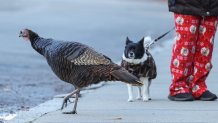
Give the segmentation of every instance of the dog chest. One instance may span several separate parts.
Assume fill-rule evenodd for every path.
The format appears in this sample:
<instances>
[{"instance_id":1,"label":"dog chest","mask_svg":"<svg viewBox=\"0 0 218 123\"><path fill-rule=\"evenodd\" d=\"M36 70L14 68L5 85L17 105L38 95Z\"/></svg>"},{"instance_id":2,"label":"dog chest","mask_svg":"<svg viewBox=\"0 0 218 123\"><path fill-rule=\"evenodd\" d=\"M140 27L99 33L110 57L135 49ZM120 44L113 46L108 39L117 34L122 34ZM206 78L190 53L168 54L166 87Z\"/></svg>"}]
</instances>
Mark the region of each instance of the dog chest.
<instances>
[{"instance_id":1,"label":"dog chest","mask_svg":"<svg viewBox=\"0 0 218 123\"><path fill-rule=\"evenodd\" d=\"M151 70L151 69L148 65L147 66L145 62L143 62L139 64L135 64L129 63L123 60L122 59L121 66L123 67L127 70L134 75L139 78L142 77L149 77L148 74L149 70Z\"/></svg>"}]
</instances>

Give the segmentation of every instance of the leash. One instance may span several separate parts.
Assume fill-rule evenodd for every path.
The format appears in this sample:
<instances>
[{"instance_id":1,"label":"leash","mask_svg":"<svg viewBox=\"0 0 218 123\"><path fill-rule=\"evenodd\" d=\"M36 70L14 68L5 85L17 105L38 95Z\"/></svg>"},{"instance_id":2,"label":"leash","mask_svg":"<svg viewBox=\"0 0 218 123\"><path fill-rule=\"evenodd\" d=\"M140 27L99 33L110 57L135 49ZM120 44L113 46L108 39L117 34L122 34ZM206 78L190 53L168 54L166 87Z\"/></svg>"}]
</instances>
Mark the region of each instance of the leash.
<instances>
[{"instance_id":1,"label":"leash","mask_svg":"<svg viewBox=\"0 0 218 123\"><path fill-rule=\"evenodd\" d=\"M157 42L157 41L161 39L171 32L171 31L175 29L175 27L174 27L168 31L160 36L158 37L145 47L147 48L145 49L149 49L151 45L152 45Z\"/></svg>"}]
</instances>

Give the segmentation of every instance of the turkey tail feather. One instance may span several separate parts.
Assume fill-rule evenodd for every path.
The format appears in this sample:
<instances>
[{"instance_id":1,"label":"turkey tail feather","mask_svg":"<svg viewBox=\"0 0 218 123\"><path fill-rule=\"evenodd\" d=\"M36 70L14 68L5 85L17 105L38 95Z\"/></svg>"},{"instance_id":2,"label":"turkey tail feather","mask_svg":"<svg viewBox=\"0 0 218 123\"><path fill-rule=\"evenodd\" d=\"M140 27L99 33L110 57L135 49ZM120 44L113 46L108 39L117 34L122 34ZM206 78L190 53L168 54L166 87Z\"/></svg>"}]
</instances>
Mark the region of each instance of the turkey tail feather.
<instances>
[{"instance_id":1,"label":"turkey tail feather","mask_svg":"<svg viewBox=\"0 0 218 123\"><path fill-rule=\"evenodd\" d=\"M124 83L130 84L136 86L142 86L143 84L138 78L130 73L126 70L122 68L121 69L115 70L111 72L111 75L117 79L119 81L126 82Z\"/></svg>"}]
</instances>

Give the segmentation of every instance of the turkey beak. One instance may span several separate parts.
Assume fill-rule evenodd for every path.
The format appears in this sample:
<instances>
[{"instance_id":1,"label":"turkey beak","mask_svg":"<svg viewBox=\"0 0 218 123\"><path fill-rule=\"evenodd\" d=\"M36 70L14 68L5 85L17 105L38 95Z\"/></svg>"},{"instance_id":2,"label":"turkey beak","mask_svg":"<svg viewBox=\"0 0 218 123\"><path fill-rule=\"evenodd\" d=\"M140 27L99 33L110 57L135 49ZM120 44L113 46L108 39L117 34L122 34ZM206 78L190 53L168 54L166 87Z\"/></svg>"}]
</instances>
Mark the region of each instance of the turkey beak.
<instances>
[{"instance_id":1,"label":"turkey beak","mask_svg":"<svg viewBox=\"0 0 218 123\"><path fill-rule=\"evenodd\" d=\"M24 32L20 31L19 37L23 37L23 33Z\"/></svg>"},{"instance_id":2,"label":"turkey beak","mask_svg":"<svg viewBox=\"0 0 218 123\"><path fill-rule=\"evenodd\" d=\"M24 40L29 41L29 39L25 31L24 29L24 31L20 31L19 37L22 37Z\"/></svg>"}]
</instances>

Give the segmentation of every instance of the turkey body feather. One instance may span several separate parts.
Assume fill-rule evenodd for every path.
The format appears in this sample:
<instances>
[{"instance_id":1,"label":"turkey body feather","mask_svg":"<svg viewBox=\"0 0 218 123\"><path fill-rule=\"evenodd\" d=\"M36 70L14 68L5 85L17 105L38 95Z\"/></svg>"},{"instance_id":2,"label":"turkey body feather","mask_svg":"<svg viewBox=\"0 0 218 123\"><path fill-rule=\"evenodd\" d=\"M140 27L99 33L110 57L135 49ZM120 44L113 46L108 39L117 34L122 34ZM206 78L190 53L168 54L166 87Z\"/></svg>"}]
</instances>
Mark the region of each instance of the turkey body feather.
<instances>
[{"instance_id":1,"label":"turkey body feather","mask_svg":"<svg viewBox=\"0 0 218 123\"><path fill-rule=\"evenodd\" d=\"M91 84L97 84L98 82L105 81L118 80L111 76L110 72L117 69L120 69L121 67L115 64L107 57L102 54L97 52L93 49L83 44L76 42L69 42L57 41L52 39L48 39L40 38L40 37L32 41L32 47L38 52L45 57L49 65L55 74L62 80L72 84L77 87L83 87L87 86Z\"/></svg>"}]
</instances>

